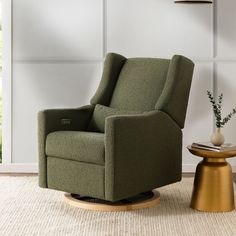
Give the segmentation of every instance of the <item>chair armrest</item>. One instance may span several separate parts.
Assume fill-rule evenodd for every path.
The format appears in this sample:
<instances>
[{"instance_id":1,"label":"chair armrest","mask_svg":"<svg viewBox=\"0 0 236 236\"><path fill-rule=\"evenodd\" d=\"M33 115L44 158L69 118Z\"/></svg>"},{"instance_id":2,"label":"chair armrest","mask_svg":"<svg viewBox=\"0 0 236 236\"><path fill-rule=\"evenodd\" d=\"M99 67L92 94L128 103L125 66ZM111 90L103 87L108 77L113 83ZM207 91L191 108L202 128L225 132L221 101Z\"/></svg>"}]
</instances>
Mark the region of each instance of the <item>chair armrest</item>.
<instances>
[{"instance_id":1,"label":"chair armrest","mask_svg":"<svg viewBox=\"0 0 236 236\"><path fill-rule=\"evenodd\" d=\"M85 106L75 109L53 109L40 111L38 114L38 139L39 161L39 185L42 187L47 187L46 165L45 145L47 136L50 132L66 130L85 130L87 127L95 106L89 105Z\"/></svg>"},{"instance_id":2,"label":"chair armrest","mask_svg":"<svg viewBox=\"0 0 236 236\"><path fill-rule=\"evenodd\" d=\"M51 109L40 111L38 114L38 121L39 129L44 128L46 133L49 133L54 131L67 130L82 130L86 129L90 120L90 118L94 109L94 106L90 105L89 105L78 108L72 109Z\"/></svg>"},{"instance_id":3,"label":"chair armrest","mask_svg":"<svg viewBox=\"0 0 236 236\"><path fill-rule=\"evenodd\" d=\"M112 116L106 119L105 130L105 173L106 199L116 199L123 198L132 194L137 194L143 191L149 191L150 189L158 187L157 182L161 185L167 182L171 182L173 179L180 178L181 173L182 131L175 121L168 115L162 111L154 110L156 111L145 112L141 114Z\"/></svg>"}]
</instances>

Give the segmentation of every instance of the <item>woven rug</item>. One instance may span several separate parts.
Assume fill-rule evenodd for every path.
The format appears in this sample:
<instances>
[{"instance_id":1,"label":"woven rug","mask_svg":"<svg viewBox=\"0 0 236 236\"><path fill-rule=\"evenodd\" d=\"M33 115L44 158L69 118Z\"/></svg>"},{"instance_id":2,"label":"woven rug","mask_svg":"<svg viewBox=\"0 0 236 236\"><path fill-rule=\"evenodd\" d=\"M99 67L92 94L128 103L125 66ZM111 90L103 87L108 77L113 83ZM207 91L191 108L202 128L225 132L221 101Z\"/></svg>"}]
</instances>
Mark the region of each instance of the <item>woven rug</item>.
<instances>
[{"instance_id":1,"label":"woven rug","mask_svg":"<svg viewBox=\"0 0 236 236\"><path fill-rule=\"evenodd\" d=\"M236 235L236 210L229 213L203 213L189 208L189 204L192 190L193 178L184 178L182 182L170 185L159 189L161 196L161 204L153 208L128 212L93 212L72 207L63 202L64 193L61 192L39 188L37 184L37 177L14 177L0 176L0 236L38 235L43 236L71 235L88 236L99 235L104 236L108 235L121 236L125 235L140 236L145 235L176 236L193 235L202 236L231 236Z\"/></svg>"}]
</instances>

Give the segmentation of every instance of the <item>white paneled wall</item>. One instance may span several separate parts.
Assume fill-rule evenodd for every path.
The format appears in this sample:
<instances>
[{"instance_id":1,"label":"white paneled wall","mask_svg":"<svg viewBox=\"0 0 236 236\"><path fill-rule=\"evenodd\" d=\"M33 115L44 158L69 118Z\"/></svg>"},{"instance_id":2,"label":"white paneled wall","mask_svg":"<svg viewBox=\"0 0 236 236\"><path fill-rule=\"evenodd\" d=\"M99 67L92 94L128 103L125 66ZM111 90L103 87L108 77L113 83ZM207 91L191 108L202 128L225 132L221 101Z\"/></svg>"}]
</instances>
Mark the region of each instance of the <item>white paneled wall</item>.
<instances>
[{"instance_id":1,"label":"white paneled wall","mask_svg":"<svg viewBox=\"0 0 236 236\"><path fill-rule=\"evenodd\" d=\"M59 64L37 63L15 63L13 73L14 77L13 90L13 139L12 160L14 163L23 162L28 163L37 161L37 124L36 115L39 110L55 107L61 108L66 107L77 107L89 103L89 99L93 95L94 91L98 85L101 72L101 68L100 64L92 64L63 63Z\"/></svg>"},{"instance_id":2,"label":"white paneled wall","mask_svg":"<svg viewBox=\"0 0 236 236\"><path fill-rule=\"evenodd\" d=\"M213 122L213 117L211 112L209 112L209 104L206 97L206 89L211 90L212 84L212 67L213 67L212 63L196 63L195 68L190 98L187 112L184 132L183 147L183 164L190 165L195 164L199 162L199 159L188 153L186 146L190 144L194 141L198 141L203 140L207 141L212 133L213 129L212 120Z\"/></svg>"},{"instance_id":3,"label":"white paneled wall","mask_svg":"<svg viewBox=\"0 0 236 236\"><path fill-rule=\"evenodd\" d=\"M79 59L83 60L88 59L101 59L102 57L103 23L102 0L42 0L38 1L32 0L13 0L13 40L14 58L19 60L24 59L74 59Z\"/></svg>"},{"instance_id":4,"label":"white paneled wall","mask_svg":"<svg viewBox=\"0 0 236 236\"><path fill-rule=\"evenodd\" d=\"M233 106L235 107L236 105L236 61L234 62L221 62L217 63L216 70L217 87L218 93L219 95L221 92L224 94L223 103L223 114L226 115L232 110ZM223 130L224 135L226 139L226 141L230 141L231 142L236 143L236 117L235 117L230 120L228 124L226 124L224 129ZM232 159L233 160L229 160L231 163L236 165L236 161Z\"/></svg>"},{"instance_id":5,"label":"white paneled wall","mask_svg":"<svg viewBox=\"0 0 236 236\"><path fill-rule=\"evenodd\" d=\"M150 0L146 1L142 0L107 0L107 47L109 51L117 51L129 56L142 56L165 57L170 57L174 54L182 54L191 57L210 57L212 52L211 42L212 44L211 10L212 6L210 5L174 4L174 0Z\"/></svg>"},{"instance_id":6,"label":"white paneled wall","mask_svg":"<svg viewBox=\"0 0 236 236\"><path fill-rule=\"evenodd\" d=\"M236 27L236 4L235 0L228 0L226 1L218 0L216 6L215 12L216 14L216 19L215 17L217 28L217 33L216 38L217 42L216 55L219 57L236 59L236 30L234 30Z\"/></svg>"},{"instance_id":7,"label":"white paneled wall","mask_svg":"<svg viewBox=\"0 0 236 236\"><path fill-rule=\"evenodd\" d=\"M12 162L17 163L37 163L37 156L36 115L38 110L46 108L65 107L75 107L88 103L97 86L101 76L104 55L108 52L117 52L129 57L138 56L170 58L174 54L182 54L191 58L196 62L195 72L193 81L184 134L183 160L184 170L189 171L194 170L195 166L199 159L190 155L184 147L194 141L208 140L213 130L213 117L206 93L207 89L215 89L224 93L225 97L225 110L228 111L236 102L236 34L234 29L236 25L236 4L234 0L223 1L216 0L214 5L202 4L193 5L183 4L174 4L174 0L40 0L13 0L13 97ZM236 142L236 118L224 130L227 141ZM236 161L232 162L236 167Z\"/></svg>"}]
</instances>

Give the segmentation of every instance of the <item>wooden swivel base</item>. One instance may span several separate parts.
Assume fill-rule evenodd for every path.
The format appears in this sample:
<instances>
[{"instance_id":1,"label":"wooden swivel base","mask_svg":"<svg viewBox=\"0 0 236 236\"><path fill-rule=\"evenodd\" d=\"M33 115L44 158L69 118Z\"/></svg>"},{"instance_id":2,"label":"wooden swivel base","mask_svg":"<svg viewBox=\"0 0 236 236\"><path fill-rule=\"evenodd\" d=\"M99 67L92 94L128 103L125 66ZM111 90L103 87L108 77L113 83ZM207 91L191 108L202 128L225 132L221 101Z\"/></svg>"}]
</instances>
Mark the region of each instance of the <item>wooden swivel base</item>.
<instances>
[{"instance_id":1,"label":"wooden swivel base","mask_svg":"<svg viewBox=\"0 0 236 236\"><path fill-rule=\"evenodd\" d=\"M72 194L66 193L65 196L65 202L73 206L84 209L96 211L127 211L141 209L152 207L158 205L160 201L160 195L158 191L154 190L152 191L140 194L134 197L133 197L113 203L108 201L101 200L88 197L84 197L76 194Z\"/></svg>"}]
</instances>

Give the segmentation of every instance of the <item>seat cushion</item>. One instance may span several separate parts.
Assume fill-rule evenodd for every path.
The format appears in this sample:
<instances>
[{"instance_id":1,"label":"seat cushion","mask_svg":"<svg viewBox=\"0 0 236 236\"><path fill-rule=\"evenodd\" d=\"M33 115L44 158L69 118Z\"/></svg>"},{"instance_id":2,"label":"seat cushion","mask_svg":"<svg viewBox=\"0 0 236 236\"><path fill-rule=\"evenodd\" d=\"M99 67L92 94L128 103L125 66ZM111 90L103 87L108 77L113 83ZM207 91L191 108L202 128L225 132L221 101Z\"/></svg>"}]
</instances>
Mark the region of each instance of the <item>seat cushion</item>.
<instances>
[{"instance_id":1,"label":"seat cushion","mask_svg":"<svg viewBox=\"0 0 236 236\"><path fill-rule=\"evenodd\" d=\"M104 138L104 134L100 133L89 132L73 131L59 131L55 132L49 133L46 139L46 155L48 156L61 158L65 159L78 161L87 163L91 163L95 164L104 165L105 153Z\"/></svg>"},{"instance_id":2,"label":"seat cushion","mask_svg":"<svg viewBox=\"0 0 236 236\"><path fill-rule=\"evenodd\" d=\"M114 115L120 115L135 114L142 113L138 111L137 111L119 110L121 109L112 108L97 104L95 107L88 129L89 131L100 132L104 133L105 129L105 121L107 117Z\"/></svg>"}]
</instances>

